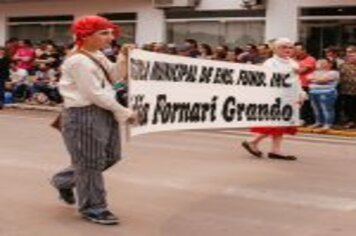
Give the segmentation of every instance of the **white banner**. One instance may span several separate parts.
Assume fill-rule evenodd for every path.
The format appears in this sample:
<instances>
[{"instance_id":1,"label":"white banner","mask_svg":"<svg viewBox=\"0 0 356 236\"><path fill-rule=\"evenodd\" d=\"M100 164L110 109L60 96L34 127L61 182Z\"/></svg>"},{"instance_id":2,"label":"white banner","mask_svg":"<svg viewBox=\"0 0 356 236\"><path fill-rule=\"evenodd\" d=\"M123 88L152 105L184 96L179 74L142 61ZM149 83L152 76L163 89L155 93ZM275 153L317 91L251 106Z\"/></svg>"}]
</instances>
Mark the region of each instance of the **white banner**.
<instances>
[{"instance_id":1,"label":"white banner","mask_svg":"<svg viewBox=\"0 0 356 236\"><path fill-rule=\"evenodd\" d=\"M230 128L261 126L294 126L298 124L299 116L297 103L298 95L295 83L289 83L292 75L275 72L260 66L190 58L154 53L136 49L131 52L129 68L129 106L139 114L139 124L131 128L131 135L135 135L152 132L174 130L195 129Z\"/></svg>"}]
</instances>

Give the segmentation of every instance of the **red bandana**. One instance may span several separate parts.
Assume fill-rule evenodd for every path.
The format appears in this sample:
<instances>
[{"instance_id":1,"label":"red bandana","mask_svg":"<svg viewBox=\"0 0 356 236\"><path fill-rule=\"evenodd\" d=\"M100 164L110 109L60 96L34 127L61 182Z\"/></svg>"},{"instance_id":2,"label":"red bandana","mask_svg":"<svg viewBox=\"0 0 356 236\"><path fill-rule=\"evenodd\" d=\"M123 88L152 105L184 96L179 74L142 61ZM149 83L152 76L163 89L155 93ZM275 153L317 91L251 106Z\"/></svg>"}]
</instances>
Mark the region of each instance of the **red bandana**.
<instances>
[{"instance_id":1,"label":"red bandana","mask_svg":"<svg viewBox=\"0 0 356 236\"><path fill-rule=\"evenodd\" d=\"M73 33L75 36L76 43L79 47L82 46L84 38L91 35L97 31L102 30L109 29L113 29L115 37L118 37L120 34L120 28L104 17L94 15L92 16L88 16L82 17L78 19L72 24L71 29Z\"/></svg>"}]
</instances>

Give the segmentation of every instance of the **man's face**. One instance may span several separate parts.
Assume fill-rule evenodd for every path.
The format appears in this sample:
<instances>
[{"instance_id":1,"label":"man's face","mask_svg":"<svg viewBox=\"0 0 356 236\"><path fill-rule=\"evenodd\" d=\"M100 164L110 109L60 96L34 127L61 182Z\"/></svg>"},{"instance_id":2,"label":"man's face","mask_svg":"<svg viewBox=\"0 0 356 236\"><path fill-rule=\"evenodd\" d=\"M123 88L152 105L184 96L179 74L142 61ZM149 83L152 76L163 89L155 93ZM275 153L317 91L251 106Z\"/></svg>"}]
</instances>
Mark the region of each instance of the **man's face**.
<instances>
[{"instance_id":1,"label":"man's face","mask_svg":"<svg viewBox=\"0 0 356 236\"><path fill-rule=\"evenodd\" d=\"M333 58L337 57L337 54L335 52L331 51L326 51L325 56L328 58Z\"/></svg>"},{"instance_id":2,"label":"man's face","mask_svg":"<svg viewBox=\"0 0 356 236\"><path fill-rule=\"evenodd\" d=\"M89 36L84 39L84 44L89 45L93 47L100 48L98 49L103 48L109 46L114 39L115 38L114 35L113 29L103 29L105 30L100 30Z\"/></svg>"},{"instance_id":3,"label":"man's face","mask_svg":"<svg viewBox=\"0 0 356 236\"><path fill-rule=\"evenodd\" d=\"M299 46L295 46L294 53L295 53L295 57L298 59L302 59L306 57L307 54L305 50L302 46L298 45Z\"/></svg>"},{"instance_id":4,"label":"man's face","mask_svg":"<svg viewBox=\"0 0 356 236\"><path fill-rule=\"evenodd\" d=\"M354 64L356 64L356 51L349 51L351 52L347 52L347 60L350 62Z\"/></svg>"},{"instance_id":5,"label":"man's face","mask_svg":"<svg viewBox=\"0 0 356 236\"><path fill-rule=\"evenodd\" d=\"M25 42L22 40L21 39L18 43L19 48L20 47L24 47L25 46Z\"/></svg>"}]
</instances>

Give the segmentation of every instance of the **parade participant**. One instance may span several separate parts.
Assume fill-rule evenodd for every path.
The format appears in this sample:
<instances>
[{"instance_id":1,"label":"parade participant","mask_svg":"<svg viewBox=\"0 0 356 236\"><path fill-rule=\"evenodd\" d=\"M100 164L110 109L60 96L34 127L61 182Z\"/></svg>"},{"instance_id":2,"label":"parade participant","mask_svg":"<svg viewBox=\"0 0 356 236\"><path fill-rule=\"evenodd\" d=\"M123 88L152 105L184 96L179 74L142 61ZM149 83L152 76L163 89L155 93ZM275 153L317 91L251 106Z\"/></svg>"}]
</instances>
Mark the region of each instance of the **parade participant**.
<instances>
[{"instance_id":1,"label":"parade participant","mask_svg":"<svg viewBox=\"0 0 356 236\"><path fill-rule=\"evenodd\" d=\"M58 190L61 198L68 204L74 204L77 199L80 214L83 218L96 223L108 225L116 224L119 222L117 217L107 209L106 194L102 172L115 164L121 157L119 122L124 121L131 123L136 119L133 112L119 104L115 99L115 93L108 77L114 78L119 72L119 66L110 62L100 50L110 44L119 33L118 27L108 20L99 16L86 16L76 20L71 27L76 40L77 49L66 58L62 66L62 76L59 83L60 92L63 97L65 109L62 113L62 134L67 148L71 157L71 166L57 173L52 179L52 183ZM76 199L72 189L76 188Z\"/></svg>"},{"instance_id":2,"label":"parade participant","mask_svg":"<svg viewBox=\"0 0 356 236\"><path fill-rule=\"evenodd\" d=\"M283 154L281 148L284 135L287 134L294 135L297 131L296 127L258 127L250 129L252 130L250 131L259 134L250 141L244 141L242 145L249 153L257 157L262 157L263 153L259 149L259 145L261 141L270 136L272 140L272 146L271 150L268 154L268 157L273 159L294 160L298 159L292 155L287 155ZM287 73L291 73L295 75L295 76L290 77L294 80L289 82L293 84L298 87L299 91L299 99L298 103L302 103L306 96L305 92L302 89L300 83L296 74L298 70L298 64L290 57L293 51L293 42L286 38L278 38L273 44L274 56L266 61L263 65L267 67L276 71Z\"/></svg>"}]
</instances>

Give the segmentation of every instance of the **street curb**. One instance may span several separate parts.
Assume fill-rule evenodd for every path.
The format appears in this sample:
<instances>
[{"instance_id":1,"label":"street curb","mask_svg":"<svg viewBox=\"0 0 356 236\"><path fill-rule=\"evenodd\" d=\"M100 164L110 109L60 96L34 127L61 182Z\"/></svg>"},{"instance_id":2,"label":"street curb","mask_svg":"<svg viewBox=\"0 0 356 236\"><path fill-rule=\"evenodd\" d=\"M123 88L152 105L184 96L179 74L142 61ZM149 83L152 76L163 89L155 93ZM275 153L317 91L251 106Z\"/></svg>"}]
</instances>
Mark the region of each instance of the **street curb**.
<instances>
[{"instance_id":1,"label":"street curb","mask_svg":"<svg viewBox=\"0 0 356 236\"><path fill-rule=\"evenodd\" d=\"M352 145L356 145L356 139L352 137L347 137L331 135L322 134L304 133L300 133L296 135L286 135L285 138L287 140L297 141L308 142L322 143L337 144ZM246 130L238 130L234 129L236 130L219 130L215 132L226 135L244 137L249 138L254 134Z\"/></svg>"},{"instance_id":2,"label":"street curb","mask_svg":"<svg viewBox=\"0 0 356 236\"><path fill-rule=\"evenodd\" d=\"M4 107L7 109L14 109L31 110L41 111L52 112L60 112L62 108L63 107L53 106L40 105L36 105L22 104L14 103L12 104L6 104Z\"/></svg>"},{"instance_id":3,"label":"street curb","mask_svg":"<svg viewBox=\"0 0 356 236\"><path fill-rule=\"evenodd\" d=\"M332 129L325 132L321 129L315 128L299 127L301 128L298 128L298 131L302 133L312 134L329 135L345 137L356 137L356 132L354 131L349 131Z\"/></svg>"}]
</instances>

